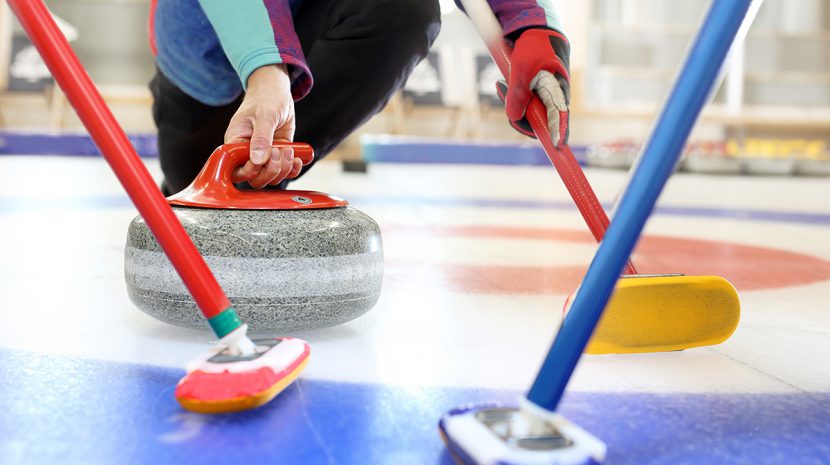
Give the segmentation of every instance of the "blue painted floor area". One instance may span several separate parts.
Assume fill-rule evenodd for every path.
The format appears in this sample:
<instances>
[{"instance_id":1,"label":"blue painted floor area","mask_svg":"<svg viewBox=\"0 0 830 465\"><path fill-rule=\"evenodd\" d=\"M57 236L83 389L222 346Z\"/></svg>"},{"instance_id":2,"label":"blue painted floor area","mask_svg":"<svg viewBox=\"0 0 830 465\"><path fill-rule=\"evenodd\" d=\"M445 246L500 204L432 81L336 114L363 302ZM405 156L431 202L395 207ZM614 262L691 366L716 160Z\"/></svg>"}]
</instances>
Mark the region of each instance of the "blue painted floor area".
<instances>
[{"instance_id":1,"label":"blue painted floor area","mask_svg":"<svg viewBox=\"0 0 830 465\"><path fill-rule=\"evenodd\" d=\"M571 200L556 201L477 198L386 197L372 196L350 196L349 201L352 205L363 206L389 205L431 207L460 207L547 210L577 210ZM830 214L753 209L694 206L679 206L668 205L655 208L654 215L732 219L751 221L772 221L776 222L830 226ZM0 197L0 215L5 215L50 210L80 209L85 210L132 208L132 203L126 195L110 195L90 197L59 197L47 199L25 199ZM614 206L607 203L602 206L608 211Z\"/></svg>"},{"instance_id":2,"label":"blue painted floor area","mask_svg":"<svg viewBox=\"0 0 830 465\"><path fill-rule=\"evenodd\" d=\"M452 464L437 434L436 424L444 410L471 402L511 402L518 393L477 389L421 388L306 380L294 383L274 401L259 410L231 415L205 416L183 412L173 397L173 388L184 371L141 365L84 360L5 350L0 352L0 463L7 465L106 463L203 464L213 463L382 464ZM830 464L830 394L702 394L574 393L565 399L562 413L609 444L608 465L685 464Z\"/></svg>"},{"instance_id":3,"label":"blue painted floor area","mask_svg":"<svg viewBox=\"0 0 830 465\"><path fill-rule=\"evenodd\" d=\"M362 136L361 141L362 155L367 162L374 163L379 162L417 164L475 164L549 166L551 162L540 145L534 142L515 143L511 142L501 142L477 143L435 140L419 138L391 136ZM586 147L573 147L574 156L580 163L584 163Z\"/></svg>"},{"instance_id":4,"label":"blue painted floor area","mask_svg":"<svg viewBox=\"0 0 830 465\"><path fill-rule=\"evenodd\" d=\"M86 132L70 133L60 133L36 131L28 132L16 130L6 130L0 129L0 155L28 154L33 155L58 155L74 157L83 156L100 157L100 152L98 148ZM146 157L158 157L156 134L129 134L128 138L139 155Z\"/></svg>"}]
</instances>

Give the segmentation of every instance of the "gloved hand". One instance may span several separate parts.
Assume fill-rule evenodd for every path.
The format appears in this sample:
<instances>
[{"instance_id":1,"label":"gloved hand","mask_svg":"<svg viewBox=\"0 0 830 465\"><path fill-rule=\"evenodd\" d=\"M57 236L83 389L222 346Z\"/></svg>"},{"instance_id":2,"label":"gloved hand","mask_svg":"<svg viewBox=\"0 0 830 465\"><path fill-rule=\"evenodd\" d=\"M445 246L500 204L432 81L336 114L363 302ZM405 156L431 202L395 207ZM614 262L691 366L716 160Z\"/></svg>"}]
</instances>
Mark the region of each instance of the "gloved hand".
<instances>
[{"instance_id":1,"label":"gloved hand","mask_svg":"<svg viewBox=\"0 0 830 465\"><path fill-rule=\"evenodd\" d=\"M527 29L520 34L513 47L508 83L501 81L496 85L499 95L505 103L507 115L513 127L524 134L535 138L535 134L525 116L527 107L531 100L533 90L537 93L547 109L548 125L555 146L567 144L568 134L570 89L568 65L570 49L568 41L562 34L550 29Z\"/></svg>"}]
</instances>

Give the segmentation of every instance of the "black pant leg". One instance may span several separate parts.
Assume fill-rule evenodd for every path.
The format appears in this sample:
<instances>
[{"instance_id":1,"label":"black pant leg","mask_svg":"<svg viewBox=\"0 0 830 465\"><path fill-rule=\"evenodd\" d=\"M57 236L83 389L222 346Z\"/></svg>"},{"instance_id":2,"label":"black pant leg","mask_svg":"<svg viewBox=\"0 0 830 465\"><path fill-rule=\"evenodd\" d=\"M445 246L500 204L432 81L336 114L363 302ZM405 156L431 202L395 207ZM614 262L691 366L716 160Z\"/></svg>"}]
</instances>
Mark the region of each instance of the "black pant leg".
<instances>
[{"instance_id":1,"label":"black pant leg","mask_svg":"<svg viewBox=\"0 0 830 465\"><path fill-rule=\"evenodd\" d=\"M165 195L173 195L188 186L200 171L215 148L222 144L228 124L242 101L242 97L227 105L217 107L206 105L194 99L178 88L158 70L149 85L154 99L152 110L154 120L158 129L157 139L160 162L164 177L161 188Z\"/></svg>"},{"instance_id":2,"label":"black pant leg","mask_svg":"<svg viewBox=\"0 0 830 465\"><path fill-rule=\"evenodd\" d=\"M325 156L357 128L382 109L394 93L403 86L415 65L425 57L440 28L440 9L437 0L305 0L295 15L295 27L314 79L314 86L308 95L295 105L297 129L294 140L311 144L315 150L315 162ZM217 107L202 104L181 91L158 70L150 86L154 99L153 114L158 130L158 144L161 165L165 178L162 187L166 195L180 191L192 182L213 150L223 143L223 136L233 115L241 103L242 97L228 105ZM289 183L283 182L279 187L284 188Z\"/></svg>"},{"instance_id":3,"label":"black pant leg","mask_svg":"<svg viewBox=\"0 0 830 465\"><path fill-rule=\"evenodd\" d=\"M295 134L295 141L311 143L315 150L315 161L321 159L368 119L383 109L393 94L403 86L416 64L426 56L440 28L440 8L437 0L304 0L294 16L294 24L314 80L314 85L309 94L295 105L297 127Z\"/></svg>"}]
</instances>

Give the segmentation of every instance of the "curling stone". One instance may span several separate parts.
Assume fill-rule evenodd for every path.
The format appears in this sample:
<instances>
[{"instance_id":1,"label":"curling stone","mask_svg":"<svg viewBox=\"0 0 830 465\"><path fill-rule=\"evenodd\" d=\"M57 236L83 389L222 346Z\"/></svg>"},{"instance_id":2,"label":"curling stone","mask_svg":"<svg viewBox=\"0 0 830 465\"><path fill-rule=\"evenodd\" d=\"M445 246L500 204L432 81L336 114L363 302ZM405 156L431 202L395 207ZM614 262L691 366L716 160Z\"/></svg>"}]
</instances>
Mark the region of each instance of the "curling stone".
<instances>
[{"instance_id":1,"label":"curling stone","mask_svg":"<svg viewBox=\"0 0 830 465\"><path fill-rule=\"evenodd\" d=\"M689 145L688 151L683 161L683 169L689 172L703 174L710 174L729 175L740 174L743 168L741 159L729 154L725 142L697 142Z\"/></svg>"},{"instance_id":2,"label":"curling stone","mask_svg":"<svg viewBox=\"0 0 830 465\"><path fill-rule=\"evenodd\" d=\"M245 143L221 145L212 155L199 175L188 188L168 198L174 212L214 273L242 320L247 322L253 331L285 331L326 327L345 323L367 312L378 300L382 282L383 262L382 242L378 225L367 215L352 207L343 199L319 192L266 190L244 191L237 189L231 181L232 171L249 159L249 145ZM130 298L139 309L156 319L179 326L204 328L205 323L187 290L142 218L138 217L130 223L125 254L125 277ZM306 165L313 159L313 150L307 144L290 144Z\"/></svg>"},{"instance_id":3,"label":"curling stone","mask_svg":"<svg viewBox=\"0 0 830 465\"><path fill-rule=\"evenodd\" d=\"M588 165L594 167L617 169L629 169L633 164L637 157L639 151L639 147L635 142L627 140L617 140L595 145L589 146L586 155L586 160Z\"/></svg>"},{"instance_id":4,"label":"curling stone","mask_svg":"<svg viewBox=\"0 0 830 465\"><path fill-rule=\"evenodd\" d=\"M787 176L795 173L796 161L793 157L780 158L764 156L751 156L743 159L744 169L746 173L754 175L775 176Z\"/></svg>"},{"instance_id":5,"label":"curling stone","mask_svg":"<svg viewBox=\"0 0 830 465\"><path fill-rule=\"evenodd\" d=\"M809 158L805 157L797 160L795 174L806 176L830 176L830 156L819 158Z\"/></svg>"}]
</instances>

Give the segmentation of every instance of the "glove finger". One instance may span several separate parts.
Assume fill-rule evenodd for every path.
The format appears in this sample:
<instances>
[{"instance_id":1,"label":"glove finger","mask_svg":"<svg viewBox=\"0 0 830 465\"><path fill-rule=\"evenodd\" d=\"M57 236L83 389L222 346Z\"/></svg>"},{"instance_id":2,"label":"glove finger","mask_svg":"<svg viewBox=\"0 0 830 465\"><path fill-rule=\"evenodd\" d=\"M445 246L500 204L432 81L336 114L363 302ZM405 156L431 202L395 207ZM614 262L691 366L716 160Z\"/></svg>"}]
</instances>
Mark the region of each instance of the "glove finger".
<instances>
[{"instance_id":1,"label":"glove finger","mask_svg":"<svg viewBox=\"0 0 830 465\"><path fill-rule=\"evenodd\" d=\"M556 76L547 71L542 70L535 77L531 84L533 89L537 92L547 109L555 108L561 111L568 111L568 99Z\"/></svg>"},{"instance_id":2,"label":"glove finger","mask_svg":"<svg viewBox=\"0 0 830 465\"><path fill-rule=\"evenodd\" d=\"M545 106L548 120L548 126L554 146L566 143L567 125L567 114L568 112L567 97L556 76L544 70L539 72L533 81L533 87L536 91Z\"/></svg>"},{"instance_id":3,"label":"glove finger","mask_svg":"<svg viewBox=\"0 0 830 465\"><path fill-rule=\"evenodd\" d=\"M558 146L560 141L560 113L558 109L548 107L547 112L548 126L552 141L554 146Z\"/></svg>"}]
</instances>

